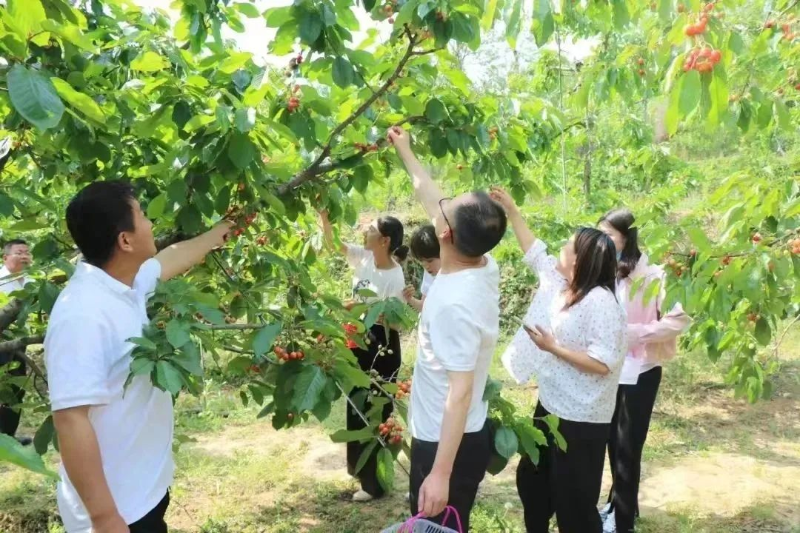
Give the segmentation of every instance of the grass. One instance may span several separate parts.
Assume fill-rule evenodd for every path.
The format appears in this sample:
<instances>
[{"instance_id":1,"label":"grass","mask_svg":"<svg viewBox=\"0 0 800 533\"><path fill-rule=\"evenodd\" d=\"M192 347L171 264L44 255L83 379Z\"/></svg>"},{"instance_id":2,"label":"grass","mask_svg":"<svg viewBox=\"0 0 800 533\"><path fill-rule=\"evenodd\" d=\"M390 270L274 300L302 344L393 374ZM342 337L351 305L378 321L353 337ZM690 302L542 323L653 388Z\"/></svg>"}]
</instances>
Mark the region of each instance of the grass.
<instances>
[{"instance_id":1,"label":"grass","mask_svg":"<svg viewBox=\"0 0 800 533\"><path fill-rule=\"evenodd\" d=\"M783 355L773 398L752 406L735 399L721 380L722 371L700 354L683 354L667 366L645 453L639 529L640 533L800 533L800 377L800 330L795 330L783 344L795 352ZM201 398L181 397L176 408L176 434L191 435L196 441L184 444L176 454L177 472L168 519L172 531L214 533L373 533L407 515L407 479L399 468L396 473L397 489L386 497L369 505L354 505L348 500L356 485L344 472L344 446L333 444L326 434L344 424L344 406L341 400L325 423L311 422L289 431L274 431L267 419L257 420L258 405L241 406L237 390L209 381ZM0 466L0 533L57 533L62 531L55 508L53 481L6 466ZM486 476L472 519L476 533L523 533L522 512L516 493L513 464L497 477ZM535 385L519 387L504 379L504 394L524 412L532 411L536 393ZM404 345L406 366L413 364L413 339ZM507 376L496 359L492 374L500 379ZM54 467L58 459L52 451L45 458Z\"/></svg>"}]
</instances>

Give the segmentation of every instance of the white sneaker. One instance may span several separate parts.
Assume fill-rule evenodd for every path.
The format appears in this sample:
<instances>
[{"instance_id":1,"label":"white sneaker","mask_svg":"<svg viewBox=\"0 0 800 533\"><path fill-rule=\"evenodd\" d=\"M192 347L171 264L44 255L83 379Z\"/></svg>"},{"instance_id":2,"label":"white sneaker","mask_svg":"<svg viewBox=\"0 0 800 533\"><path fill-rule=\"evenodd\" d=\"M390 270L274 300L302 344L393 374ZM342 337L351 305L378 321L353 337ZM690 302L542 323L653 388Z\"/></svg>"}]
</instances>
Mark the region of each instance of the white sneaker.
<instances>
[{"instance_id":1,"label":"white sneaker","mask_svg":"<svg viewBox=\"0 0 800 533\"><path fill-rule=\"evenodd\" d=\"M616 527L615 514L612 510L607 516L604 521L603 526L603 533L616 533Z\"/></svg>"},{"instance_id":2,"label":"white sneaker","mask_svg":"<svg viewBox=\"0 0 800 533\"><path fill-rule=\"evenodd\" d=\"M362 503L368 502L374 499L372 495L363 490L359 490L353 495L352 500L353 502Z\"/></svg>"},{"instance_id":3,"label":"white sneaker","mask_svg":"<svg viewBox=\"0 0 800 533\"><path fill-rule=\"evenodd\" d=\"M601 519L601 523L605 523L606 519L611 511L611 503L607 503L604 507L599 510L599 514Z\"/></svg>"}]
</instances>

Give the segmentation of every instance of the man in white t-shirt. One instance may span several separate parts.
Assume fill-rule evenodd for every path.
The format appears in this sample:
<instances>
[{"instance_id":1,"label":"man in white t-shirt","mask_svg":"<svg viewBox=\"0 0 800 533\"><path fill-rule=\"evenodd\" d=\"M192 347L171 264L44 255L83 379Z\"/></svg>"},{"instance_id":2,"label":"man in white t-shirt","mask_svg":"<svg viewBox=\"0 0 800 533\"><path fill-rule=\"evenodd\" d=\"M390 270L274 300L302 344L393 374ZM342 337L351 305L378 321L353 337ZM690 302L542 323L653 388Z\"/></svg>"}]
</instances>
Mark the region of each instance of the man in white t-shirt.
<instances>
[{"instance_id":1,"label":"man in white t-shirt","mask_svg":"<svg viewBox=\"0 0 800 533\"><path fill-rule=\"evenodd\" d=\"M465 193L451 199L446 198L413 154L408 133L395 126L388 135L411 177L416 196L430 217L439 240L441 268L426 298L420 321L418 352L414 370L410 409L411 449L411 510L441 522L440 515L448 504L458 511L464 531L468 531L471 508L489 462L492 446L487 419L488 405L482 398L499 332L499 272L496 262L486 254L498 244L505 233L507 222L504 210L484 192ZM455 520L445 524L455 528Z\"/></svg>"},{"instance_id":2,"label":"man in white t-shirt","mask_svg":"<svg viewBox=\"0 0 800 533\"><path fill-rule=\"evenodd\" d=\"M9 295L23 288L28 281L24 274L25 269L31 264L31 256L27 242L21 239L14 239L6 243L3 250L3 266L0 270L0 292ZM1 403L6 398L0 399L0 433L15 437L21 416L19 405L24 400L25 390L17 385L9 385L9 392L12 398L7 399L8 403ZM23 353L13 352L0 353L0 365L5 365L12 362L16 363L13 368L7 371L8 375L15 377L24 376L26 372L26 366ZM16 439L23 445L29 445L32 440L28 437L20 437Z\"/></svg>"},{"instance_id":3,"label":"man in white t-shirt","mask_svg":"<svg viewBox=\"0 0 800 533\"><path fill-rule=\"evenodd\" d=\"M153 386L149 375L138 375L125 387L130 368L133 345L128 339L141 336L148 321L145 304L160 280L166 280L189 269L214 248L222 245L231 225L224 221L203 235L168 247L157 254L150 221L145 216L130 185L119 181L101 181L86 186L69 204L66 215L68 228L83 257L52 310L45 340L45 354L53 416L62 460L57 495L58 507L67 533L163 533L168 530L164 520L174 468L172 455L173 411L171 395Z\"/></svg>"}]
</instances>

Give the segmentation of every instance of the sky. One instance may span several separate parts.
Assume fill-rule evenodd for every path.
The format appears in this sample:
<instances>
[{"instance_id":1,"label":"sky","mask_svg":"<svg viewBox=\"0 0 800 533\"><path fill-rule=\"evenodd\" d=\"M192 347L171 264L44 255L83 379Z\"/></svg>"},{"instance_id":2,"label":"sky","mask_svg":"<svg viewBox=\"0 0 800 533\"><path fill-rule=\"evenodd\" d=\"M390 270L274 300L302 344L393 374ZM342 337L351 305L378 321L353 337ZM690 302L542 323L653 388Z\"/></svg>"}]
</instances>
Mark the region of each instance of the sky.
<instances>
[{"instance_id":1,"label":"sky","mask_svg":"<svg viewBox=\"0 0 800 533\"><path fill-rule=\"evenodd\" d=\"M276 57L267 53L268 43L274 38L276 30L272 28L267 28L263 18L251 19L241 16L246 31L240 34L226 28L222 37L234 40L240 49L253 53L254 62L261 65L269 64L281 67L286 65L287 57ZM475 83L485 82L489 72L486 67L487 61L493 61L493 73L511 72L514 62L514 54L507 42L503 41L483 44L477 52L468 57L465 62L465 74ZM362 30L353 33L356 44L366 37L366 29L377 28L387 39L391 32L391 26L386 22L377 22L372 20L365 10L359 7L354 10ZM518 58L522 61L529 61L535 58L537 49L531 33L523 30L517 43ZM584 40L576 43L566 42L561 46L565 55L574 61L585 57L590 54L595 42ZM179 12L170 8L174 0L133 0L139 5L145 8L159 8L171 13L176 18ZM254 3L260 12L270 7L289 6L293 0L256 0ZM553 43L546 48L556 48Z\"/></svg>"}]
</instances>

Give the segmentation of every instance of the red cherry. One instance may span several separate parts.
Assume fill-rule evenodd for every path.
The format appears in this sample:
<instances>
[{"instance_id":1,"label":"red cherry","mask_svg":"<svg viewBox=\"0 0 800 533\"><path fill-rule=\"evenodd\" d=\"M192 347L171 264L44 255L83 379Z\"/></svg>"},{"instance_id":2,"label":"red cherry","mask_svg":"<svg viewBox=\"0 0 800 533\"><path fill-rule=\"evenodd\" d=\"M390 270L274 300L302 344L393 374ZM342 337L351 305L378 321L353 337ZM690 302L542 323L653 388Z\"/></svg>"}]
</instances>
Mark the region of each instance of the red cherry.
<instances>
[{"instance_id":1,"label":"red cherry","mask_svg":"<svg viewBox=\"0 0 800 533\"><path fill-rule=\"evenodd\" d=\"M394 17L390 17L388 20L388 21L390 24L394 24L395 20Z\"/></svg>"},{"instance_id":2,"label":"red cherry","mask_svg":"<svg viewBox=\"0 0 800 533\"><path fill-rule=\"evenodd\" d=\"M775 21L773 20L769 20L763 24L765 29L770 29L774 28L775 24Z\"/></svg>"},{"instance_id":3,"label":"red cherry","mask_svg":"<svg viewBox=\"0 0 800 533\"><path fill-rule=\"evenodd\" d=\"M709 58L712 62L717 63L721 60L721 52L718 50L713 50L709 56Z\"/></svg>"},{"instance_id":4,"label":"red cherry","mask_svg":"<svg viewBox=\"0 0 800 533\"><path fill-rule=\"evenodd\" d=\"M763 237L759 234L761 233L755 233L752 237L752 241L755 245L756 244L760 243L763 239Z\"/></svg>"},{"instance_id":5,"label":"red cherry","mask_svg":"<svg viewBox=\"0 0 800 533\"><path fill-rule=\"evenodd\" d=\"M644 65L645 62L643 58L638 58L637 62L640 66Z\"/></svg>"}]
</instances>

